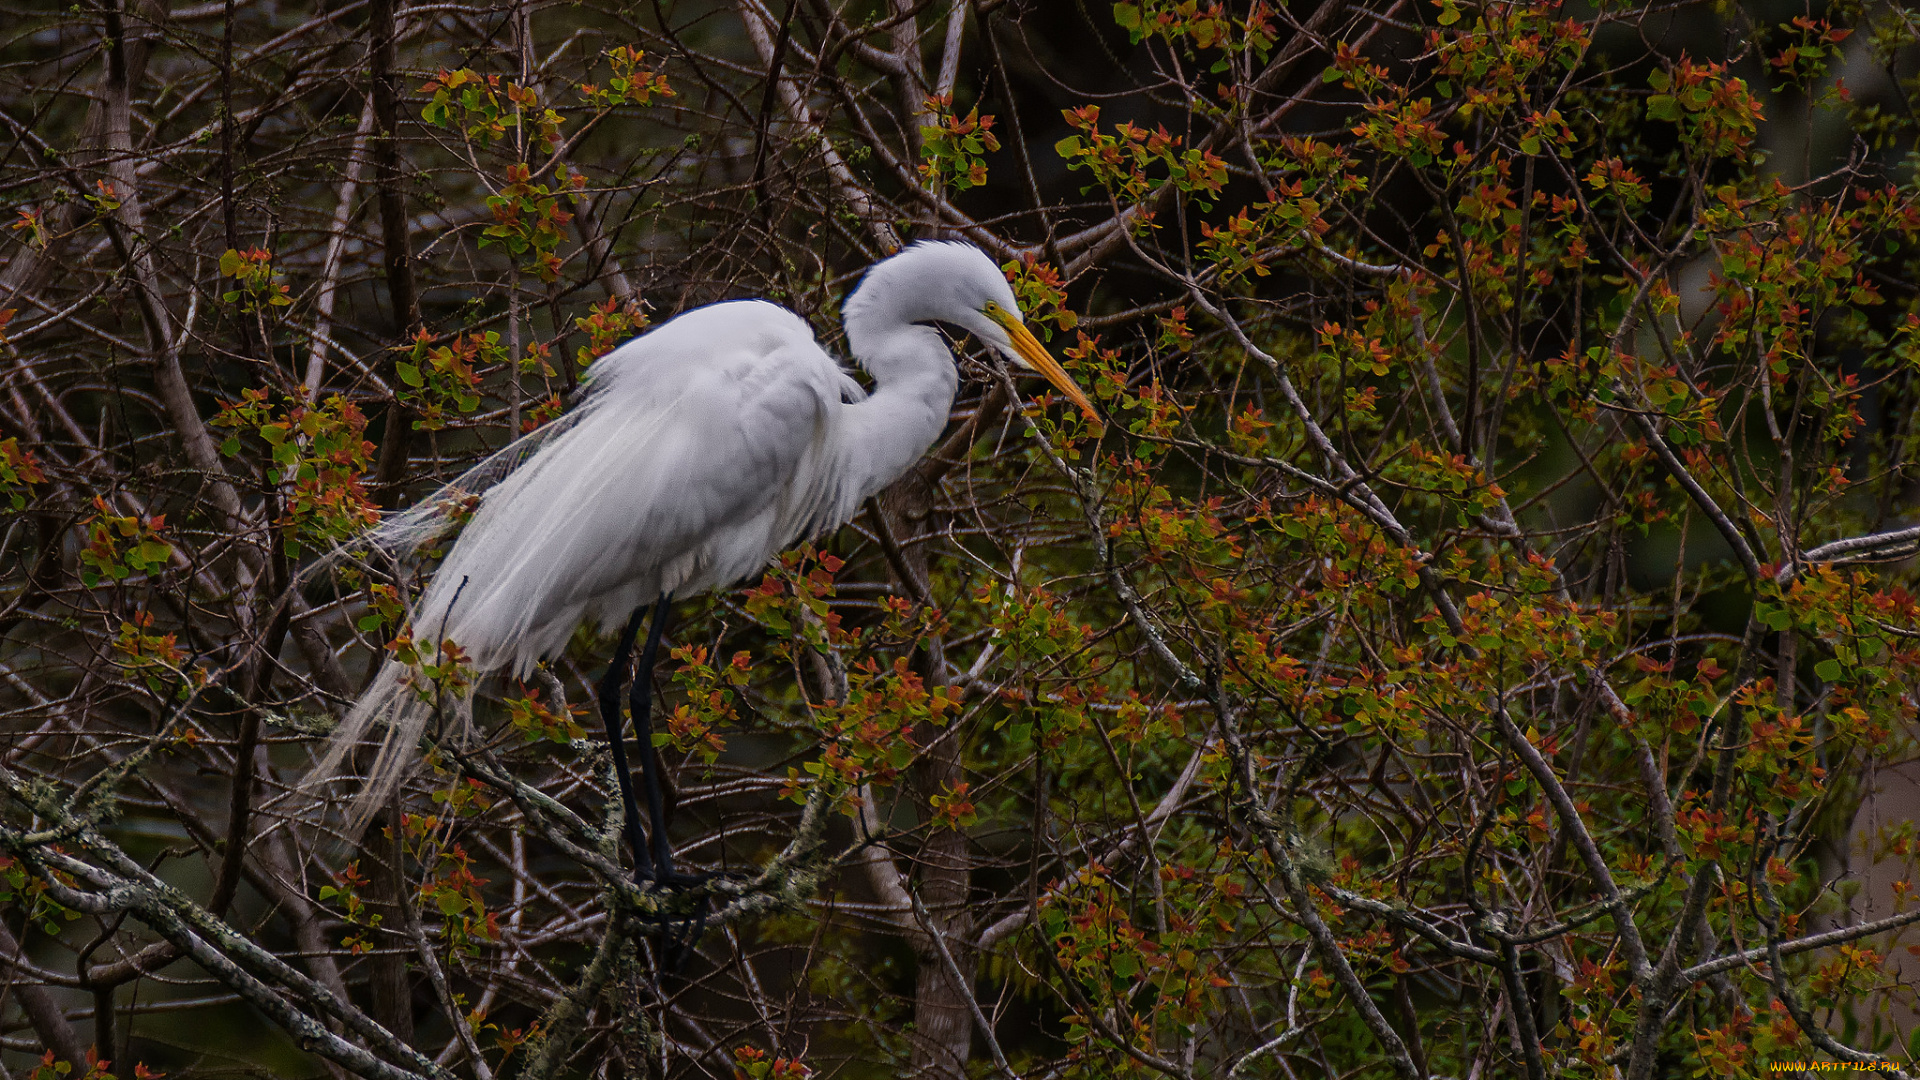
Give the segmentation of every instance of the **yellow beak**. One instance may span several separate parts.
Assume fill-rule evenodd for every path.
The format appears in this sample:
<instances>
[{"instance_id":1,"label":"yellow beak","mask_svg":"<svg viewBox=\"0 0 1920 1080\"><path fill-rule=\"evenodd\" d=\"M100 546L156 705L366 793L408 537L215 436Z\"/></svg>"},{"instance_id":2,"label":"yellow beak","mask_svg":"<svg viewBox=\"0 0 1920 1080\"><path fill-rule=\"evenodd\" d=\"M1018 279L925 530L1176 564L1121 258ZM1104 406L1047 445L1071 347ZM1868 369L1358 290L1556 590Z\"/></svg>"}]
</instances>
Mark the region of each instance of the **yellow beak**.
<instances>
[{"instance_id":1,"label":"yellow beak","mask_svg":"<svg viewBox=\"0 0 1920 1080\"><path fill-rule=\"evenodd\" d=\"M1104 432L1104 423L1091 402L1056 360L1024 325L1000 309L994 308L987 313L1008 332L1012 346L1026 364L1044 376L1080 408L1085 415L1092 434L1097 438Z\"/></svg>"}]
</instances>

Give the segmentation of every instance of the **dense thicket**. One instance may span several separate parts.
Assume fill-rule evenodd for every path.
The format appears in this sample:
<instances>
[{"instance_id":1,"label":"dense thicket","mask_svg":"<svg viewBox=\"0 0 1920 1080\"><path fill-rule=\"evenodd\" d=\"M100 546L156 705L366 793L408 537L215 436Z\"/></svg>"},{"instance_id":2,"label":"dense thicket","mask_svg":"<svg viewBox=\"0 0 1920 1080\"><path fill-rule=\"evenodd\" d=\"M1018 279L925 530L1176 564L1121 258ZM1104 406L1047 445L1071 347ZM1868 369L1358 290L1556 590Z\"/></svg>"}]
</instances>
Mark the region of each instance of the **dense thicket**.
<instances>
[{"instance_id":1,"label":"dense thicket","mask_svg":"<svg viewBox=\"0 0 1920 1080\"><path fill-rule=\"evenodd\" d=\"M1920 621L1912 588L1920 347L1920 217L1911 170L1920 14L1896 4L1352 0L524 0L89 0L0 9L0 258L0 1078L252 1074L446 1080L449 1076L1598 1077L1758 1074L1814 1059L1911 1070L1913 990L1899 981L1911 823L1858 809L1913 749ZM858 519L729 594L680 601L654 682L666 699L676 850L703 881L662 895L626 881L607 747L582 726L610 644L585 632L537 678L480 685L481 742L431 731L428 770L357 840L297 788L372 663L416 634L405 608L421 581L354 559L377 513L432 499L471 462L561 415L598 354L690 305L756 294L792 305L833 343L839 304L871 260L918 237L967 238L1002 262L1029 315L1111 420L1102 435L962 340L964 388L942 444Z\"/></svg>"}]
</instances>

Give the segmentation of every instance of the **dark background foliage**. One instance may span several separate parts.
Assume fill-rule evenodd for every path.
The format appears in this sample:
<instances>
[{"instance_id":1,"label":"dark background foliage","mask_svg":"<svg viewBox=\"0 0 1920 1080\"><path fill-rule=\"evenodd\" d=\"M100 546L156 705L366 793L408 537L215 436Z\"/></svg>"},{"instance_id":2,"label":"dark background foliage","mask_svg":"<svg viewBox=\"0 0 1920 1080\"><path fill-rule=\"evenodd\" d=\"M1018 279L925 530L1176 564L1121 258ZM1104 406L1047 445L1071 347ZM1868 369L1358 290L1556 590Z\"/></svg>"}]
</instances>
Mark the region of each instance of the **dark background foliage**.
<instances>
[{"instance_id":1,"label":"dark background foliage","mask_svg":"<svg viewBox=\"0 0 1920 1080\"><path fill-rule=\"evenodd\" d=\"M0 886L0 1076L557 1076L1775 1076L1816 1060L1911 1071L1910 767L1920 635L1912 573L1920 212L1912 203L1917 17L1898 4L803 0L469 3L91 0L0 8L0 200ZM691 306L747 295L788 303L838 349L838 306L870 262L917 238L967 238L1003 264L1029 316L1108 418L1104 434L963 340L953 422L932 455L856 518L730 593L678 602L658 668L679 859L707 877L664 900L627 882L590 692L612 645L584 631L537 678L478 685L479 740L430 732L429 764L364 835L299 790L330 727L408 626L405 605L430 569L369 566L364 529L561 414L598 354Z\"/></svg>"}]
</instances>

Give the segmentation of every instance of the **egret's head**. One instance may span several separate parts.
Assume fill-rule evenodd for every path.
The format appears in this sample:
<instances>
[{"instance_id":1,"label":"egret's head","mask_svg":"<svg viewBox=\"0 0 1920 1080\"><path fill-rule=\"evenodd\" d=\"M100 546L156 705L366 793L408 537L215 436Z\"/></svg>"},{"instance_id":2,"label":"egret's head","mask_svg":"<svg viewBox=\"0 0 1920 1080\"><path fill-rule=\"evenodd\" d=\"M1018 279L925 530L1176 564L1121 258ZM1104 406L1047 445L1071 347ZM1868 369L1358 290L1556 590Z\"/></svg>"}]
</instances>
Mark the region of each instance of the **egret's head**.
<instances>
[{"instance_id":1,"label":"egret's head","mask_svg":"<svg viewBox=\"0 0 1920 1080\"><path fill-rule=\"evenodd\" d=\"M1016 297L1000 268L983 252L967 243L922 241L877 265L846 305L850 334L860 308L890 307L894 316L908 322L943 322L959 327L992 347L1015 365L1042 375L1083 410L1096 433L1104 426L1092 403L1024 323Z\"/></svg>"},{"instance_id":2,"label":"egret's head","mask_svg":"<svg viewBox=\"0 0 1920 1080\"><path fill-rule=\"evenodd\" d=\"M1104 424L1090 401L1024 323L1016 303L988 299L979 310L986 324L973 331L1015 364L1043 375L1081 408L1096 435L1103 429ZM1009 288L1007 301L1013 300Z\"/></svg>"}]
</instances>

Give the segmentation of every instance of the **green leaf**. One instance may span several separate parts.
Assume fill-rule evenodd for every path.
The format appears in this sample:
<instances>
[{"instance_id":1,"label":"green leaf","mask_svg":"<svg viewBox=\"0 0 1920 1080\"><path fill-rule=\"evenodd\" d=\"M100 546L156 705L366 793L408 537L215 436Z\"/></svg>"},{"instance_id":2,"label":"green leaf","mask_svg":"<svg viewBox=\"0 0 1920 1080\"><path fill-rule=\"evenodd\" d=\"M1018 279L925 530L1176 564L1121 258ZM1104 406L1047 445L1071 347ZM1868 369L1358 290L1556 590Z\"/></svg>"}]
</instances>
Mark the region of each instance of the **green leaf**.
<instances>
[{"instance_id":1,"label":"green leaf","mask_svg":"<svg viewBox=\"0 0 1920 1080\"><path fill-rule=\"evenodd\" d=\"M242 265L242 260L237 250L229 248L221 257L219 264L219 272L222 277L233 277L237 276Z\"/></svg>"},{"instance_id":2,"label":"green leaf","mask_svg":"<svg viewBox=\"0 0 1920 1080\"><path fill-rule=\"evenodd\" d=\"M416 365L402 362L396 365L396 371L403 382L412 387L419 388L425 385L419 369Z\"/></svg>"},{"instance_id":3,"label":"green leaf","mask_svg":"<svg viewBox=\"0 0 1920 1080\"><path fill-rule=\"evenodd\" d=\"M1817 664L1815 670L1816 675L1822 680L1828 682L1836 682L1844 677L1844 668L1838 659L1827 659Z\"/></svg>"}]
</instances>

